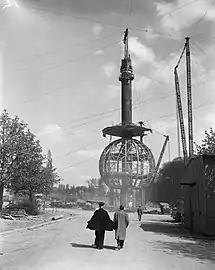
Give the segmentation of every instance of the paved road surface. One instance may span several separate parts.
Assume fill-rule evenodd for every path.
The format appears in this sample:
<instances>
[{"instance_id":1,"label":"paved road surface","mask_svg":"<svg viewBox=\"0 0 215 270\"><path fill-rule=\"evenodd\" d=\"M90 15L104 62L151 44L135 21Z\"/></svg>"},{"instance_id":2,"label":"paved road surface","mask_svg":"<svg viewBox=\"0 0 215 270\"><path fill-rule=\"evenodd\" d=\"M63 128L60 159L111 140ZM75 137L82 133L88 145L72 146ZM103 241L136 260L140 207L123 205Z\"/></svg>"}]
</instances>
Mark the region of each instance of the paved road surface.
<instances>
[{"instance_id":1,"label":"paved road surface","mask_svg":"<svg viewBox=\"0 0 215 270\"><path fill-rule=\"evenodd\" d=\"M26 269L45 270L72 270L70 269L79 270L122 270L120 269L131 270L141 269L148 270L167 270L172 269L176 270L180 269L187 270L215 270L215 244L210 242L181 238L177 229L172 228L172 224L167 222L162 222L168 217L158 216L151 216L147 215L143 217L144 221L141 223L136 220L136 215L130 214L131 223L127 233L127 238L124 250L116 251L115 248L114 232L107 232L105 242L106 248L102 250L97 250L90 247L93 242L94 238L93 232L85 229L86 222L93 212L84 211L69 221L64 221L32 231L25 231L21 233L13 233L2 238L4 255L0 257L0 270L22 270Z\"/></svg>"}]
</instances>

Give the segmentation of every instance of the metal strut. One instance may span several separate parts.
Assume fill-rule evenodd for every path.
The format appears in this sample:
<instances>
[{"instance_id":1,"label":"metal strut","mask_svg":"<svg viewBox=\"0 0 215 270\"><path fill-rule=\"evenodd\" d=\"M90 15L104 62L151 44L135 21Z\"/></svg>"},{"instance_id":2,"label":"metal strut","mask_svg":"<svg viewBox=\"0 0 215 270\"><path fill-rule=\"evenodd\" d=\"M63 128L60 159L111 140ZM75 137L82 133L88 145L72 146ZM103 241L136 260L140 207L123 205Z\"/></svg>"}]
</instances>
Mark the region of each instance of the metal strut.
<instances>
[{"instance_id":1,"label":"metal strut","mask_svg":"<svg viewBox=\"0 0 215 270\"><path fill-rule=\"evenodd\" d=\"M182 103L181 101L180 88L178 76L177 69L177 65L174 70L175 82L176 95L177 101L177 106L179 118L181 133L182 146L183 150L184 159L188 158L187 157L187 149L186 142L185 129L183 115Z\"/></svg>"},{"instance_id":2,"label":"metal strut","mask_svg":"<svg viewBox=\"0 0 215 270\"><path fill-rule=\"evenodd\" d=\"M164 134L164 137L166 137L164 144L161 151L157 164L152 178L150 182L153 183L156 177L161 163L166 147L169 140L169 136L168 135L166 136Z\"/></svg>"},{"instance_id":3,"label":"metal strut","mask_svg":"<svg viewBox=\"0 0 215 270\"><path fill-rule=\"evenodd\" d=\"M187 95L188 113L188 127L189 145L189 158L192 158L193 154L193 127L192 108L192 100L191 81L191 69L190 56L189 37L186 37L186 44L185 42L186 50L186 59L187 77Z\"/></svg>"}]
</instances>

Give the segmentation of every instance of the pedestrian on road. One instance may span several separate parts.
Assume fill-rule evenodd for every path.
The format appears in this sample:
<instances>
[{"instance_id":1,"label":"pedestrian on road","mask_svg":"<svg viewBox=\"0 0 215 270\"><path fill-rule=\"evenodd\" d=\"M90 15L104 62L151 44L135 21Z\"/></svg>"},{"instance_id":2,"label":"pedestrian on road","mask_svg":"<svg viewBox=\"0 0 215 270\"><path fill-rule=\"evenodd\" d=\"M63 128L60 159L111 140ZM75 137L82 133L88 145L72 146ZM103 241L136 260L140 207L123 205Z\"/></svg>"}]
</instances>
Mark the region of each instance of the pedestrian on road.
<instances>
[{"instance_id":1,"label":"pedestrian on road","mask_svg":"<svg viewBox=\"0 0 215 270\"><path fill-rule=\"evenodd\" d=\"M141 219L143 212L141 206L139 206L137 210L138 218L139 221L141 221Z\"/></svg>"},{"instance_id":2,"label":"pedestrian on road","mask_svg":"<svg viewBox=\"0 0 215 270\"><path fill-rule=\"evenodd\" d=\"M93 215L89 221L88 220L87 228L91 230L95 230L95 241L93 246L98 249L103 249L104 240L105 236L105 231L113 231L114 227L114 224L112 220L111 220L107 211L103 209L105 203L101 202L99 204L99 209L95 211Z\"/></svg>"},{"instance_id":3,"label":"pedestrian on road","mask_svg":"<svg viewBox=\"0 0 215 270\"><path fill-rule=\"evenodd\" d=\"M125 239L126 237L126 230L129 224L129 218L128 214L124 211L124 206L122 205L120 205L120 207L118 211L114 214L115 234L115 238L117 242L117 249L119 250L123 248Z\"/></svg>"}]
</instances>

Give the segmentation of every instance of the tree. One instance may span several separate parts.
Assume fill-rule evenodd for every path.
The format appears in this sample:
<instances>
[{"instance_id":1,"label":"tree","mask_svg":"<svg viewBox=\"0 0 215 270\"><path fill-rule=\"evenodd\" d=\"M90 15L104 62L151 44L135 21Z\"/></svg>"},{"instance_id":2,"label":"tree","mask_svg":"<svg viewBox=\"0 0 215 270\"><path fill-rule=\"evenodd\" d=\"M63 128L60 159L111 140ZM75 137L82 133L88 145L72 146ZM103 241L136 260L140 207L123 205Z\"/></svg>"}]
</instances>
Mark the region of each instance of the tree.
<instances>
[{"instance_id":1,"label":"tree","mask_svg":"<svg viewBox=\"0 0 215 270\"><path fill-rule=\"evenodd\" d=\"M88 191L88 192L92 194L92 195L96 195L98 190L98 180L96 178L92 178L88 180L87 179Z\"/></svg>"},{"instance_id":2,"label":"tree","mask_svg":"<svg viewBox=\"0 0 215 270\"><path fill-rule=\"evenodd\" d=\"M100 196L105 196L106 194L106 189L107 191L106 186L102 180L102 178L99 178L98 181L98 192Z\"/></svg>"},{"instance_id":3,"label":"tree","mask_svg":"<svg viewBox=\"0 0 215 270\"><path fill-rule=\"evenodd\" d=\"M28 160L26 160L25 167L23 166L23 170L25 168L25 171L21 170L18 170L20 174L15 177L12 182L12 189L16 192L24 193L25 194L29 195L31 201L33 201L33 195L37 193L41 193L46 195L46 196L52 191L54 184L58 183L60 180L55 168L48 166L42 166L43 158L41 155L36 156L36 152L33 152L33 156L27 156ZM38 148L35 147L34 150L39 152L39 145ZM32 142L31 146L35 145ZM30 146L29 149L31 148Z\"/></svg>"},{"instance_id":4,"label":"tree","mask_svg":"<svg viewBox=\"0 0 215 270\"><path fill-rule=\"evenodd\" d=\"M3 196L4 188L8 188L10 185L11 176L15 174L15 171L21 169L22 165L21 158L19 154L22 149L24 149L25 133L27 126L24 122L21 122L17 116L11 118L5 109L0 116L0 209L1 211L3 200Z\"/></svg>"},{"instance_id":5,"label":"tree","mask_svg":"<svg viewBox=\"0 0 215 270\"><path fill-rule=\"evenodd\" d=\"M50 188L57 179L56 173L53 168L45 167L43 165L44 161L44 157L42 153L42 148L38 140L35 140L35 135L28 129L27 124L19 120L20 119L16 116L12 118L5 109L0 117L0 182L1 186L0 201L0 207L2 208L2 200L4 188L11 189L15 192L20 191L29 195L32 200L34 193L42 193L45 191L50 190Z\"/></svg>"},{"instance_id":6,"label":"tree","mask_svg":"<svg viewBox=\"0 0 215 270\"><path fill-rule=\"evenodd\" d=\"M157 182L152 184L151 192L151 196L150 200L154 202L165 202L173 204L175 204L180 197L181 191L181 187L180 183L182 182L184 176L185 168L184 160L180 158L177 158L170 162L166 162L159 171Z\"/></svg>"},{"instance_id":7,"label":"tree","mask_svg":"<svg viewBox=\"0 0 215 270\"><path fill-rule=\"evenodd\" d=\"M195 143L197 155L207 154L211 154L215 155L215 132L211 126L209 130L210 131L205 130L205 138L201 141L201 145L198 145Z\"/></svg>"}]
</instances>

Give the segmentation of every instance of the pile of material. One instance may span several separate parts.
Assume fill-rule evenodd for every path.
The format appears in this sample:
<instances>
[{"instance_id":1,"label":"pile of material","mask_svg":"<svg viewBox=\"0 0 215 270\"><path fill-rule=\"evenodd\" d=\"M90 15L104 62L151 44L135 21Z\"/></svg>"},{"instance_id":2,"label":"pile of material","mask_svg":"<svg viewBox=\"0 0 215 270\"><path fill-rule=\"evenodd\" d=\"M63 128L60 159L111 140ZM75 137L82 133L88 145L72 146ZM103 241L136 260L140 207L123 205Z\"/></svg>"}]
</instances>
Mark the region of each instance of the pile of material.
<instances>
[{"instance_id":1,"label":"pile of material","mask_svg":"<svg viewBox=\"0 0 215 270\"><path fill-rule=\"evenodd\" d=\"M1 214L1 218L5 219L14 220L17 218L22 218L27 216L25 209L22 208L17 206L18 205L13 204L9 204L8 206L3 209Z\"/></svg>"}]
</instances>

